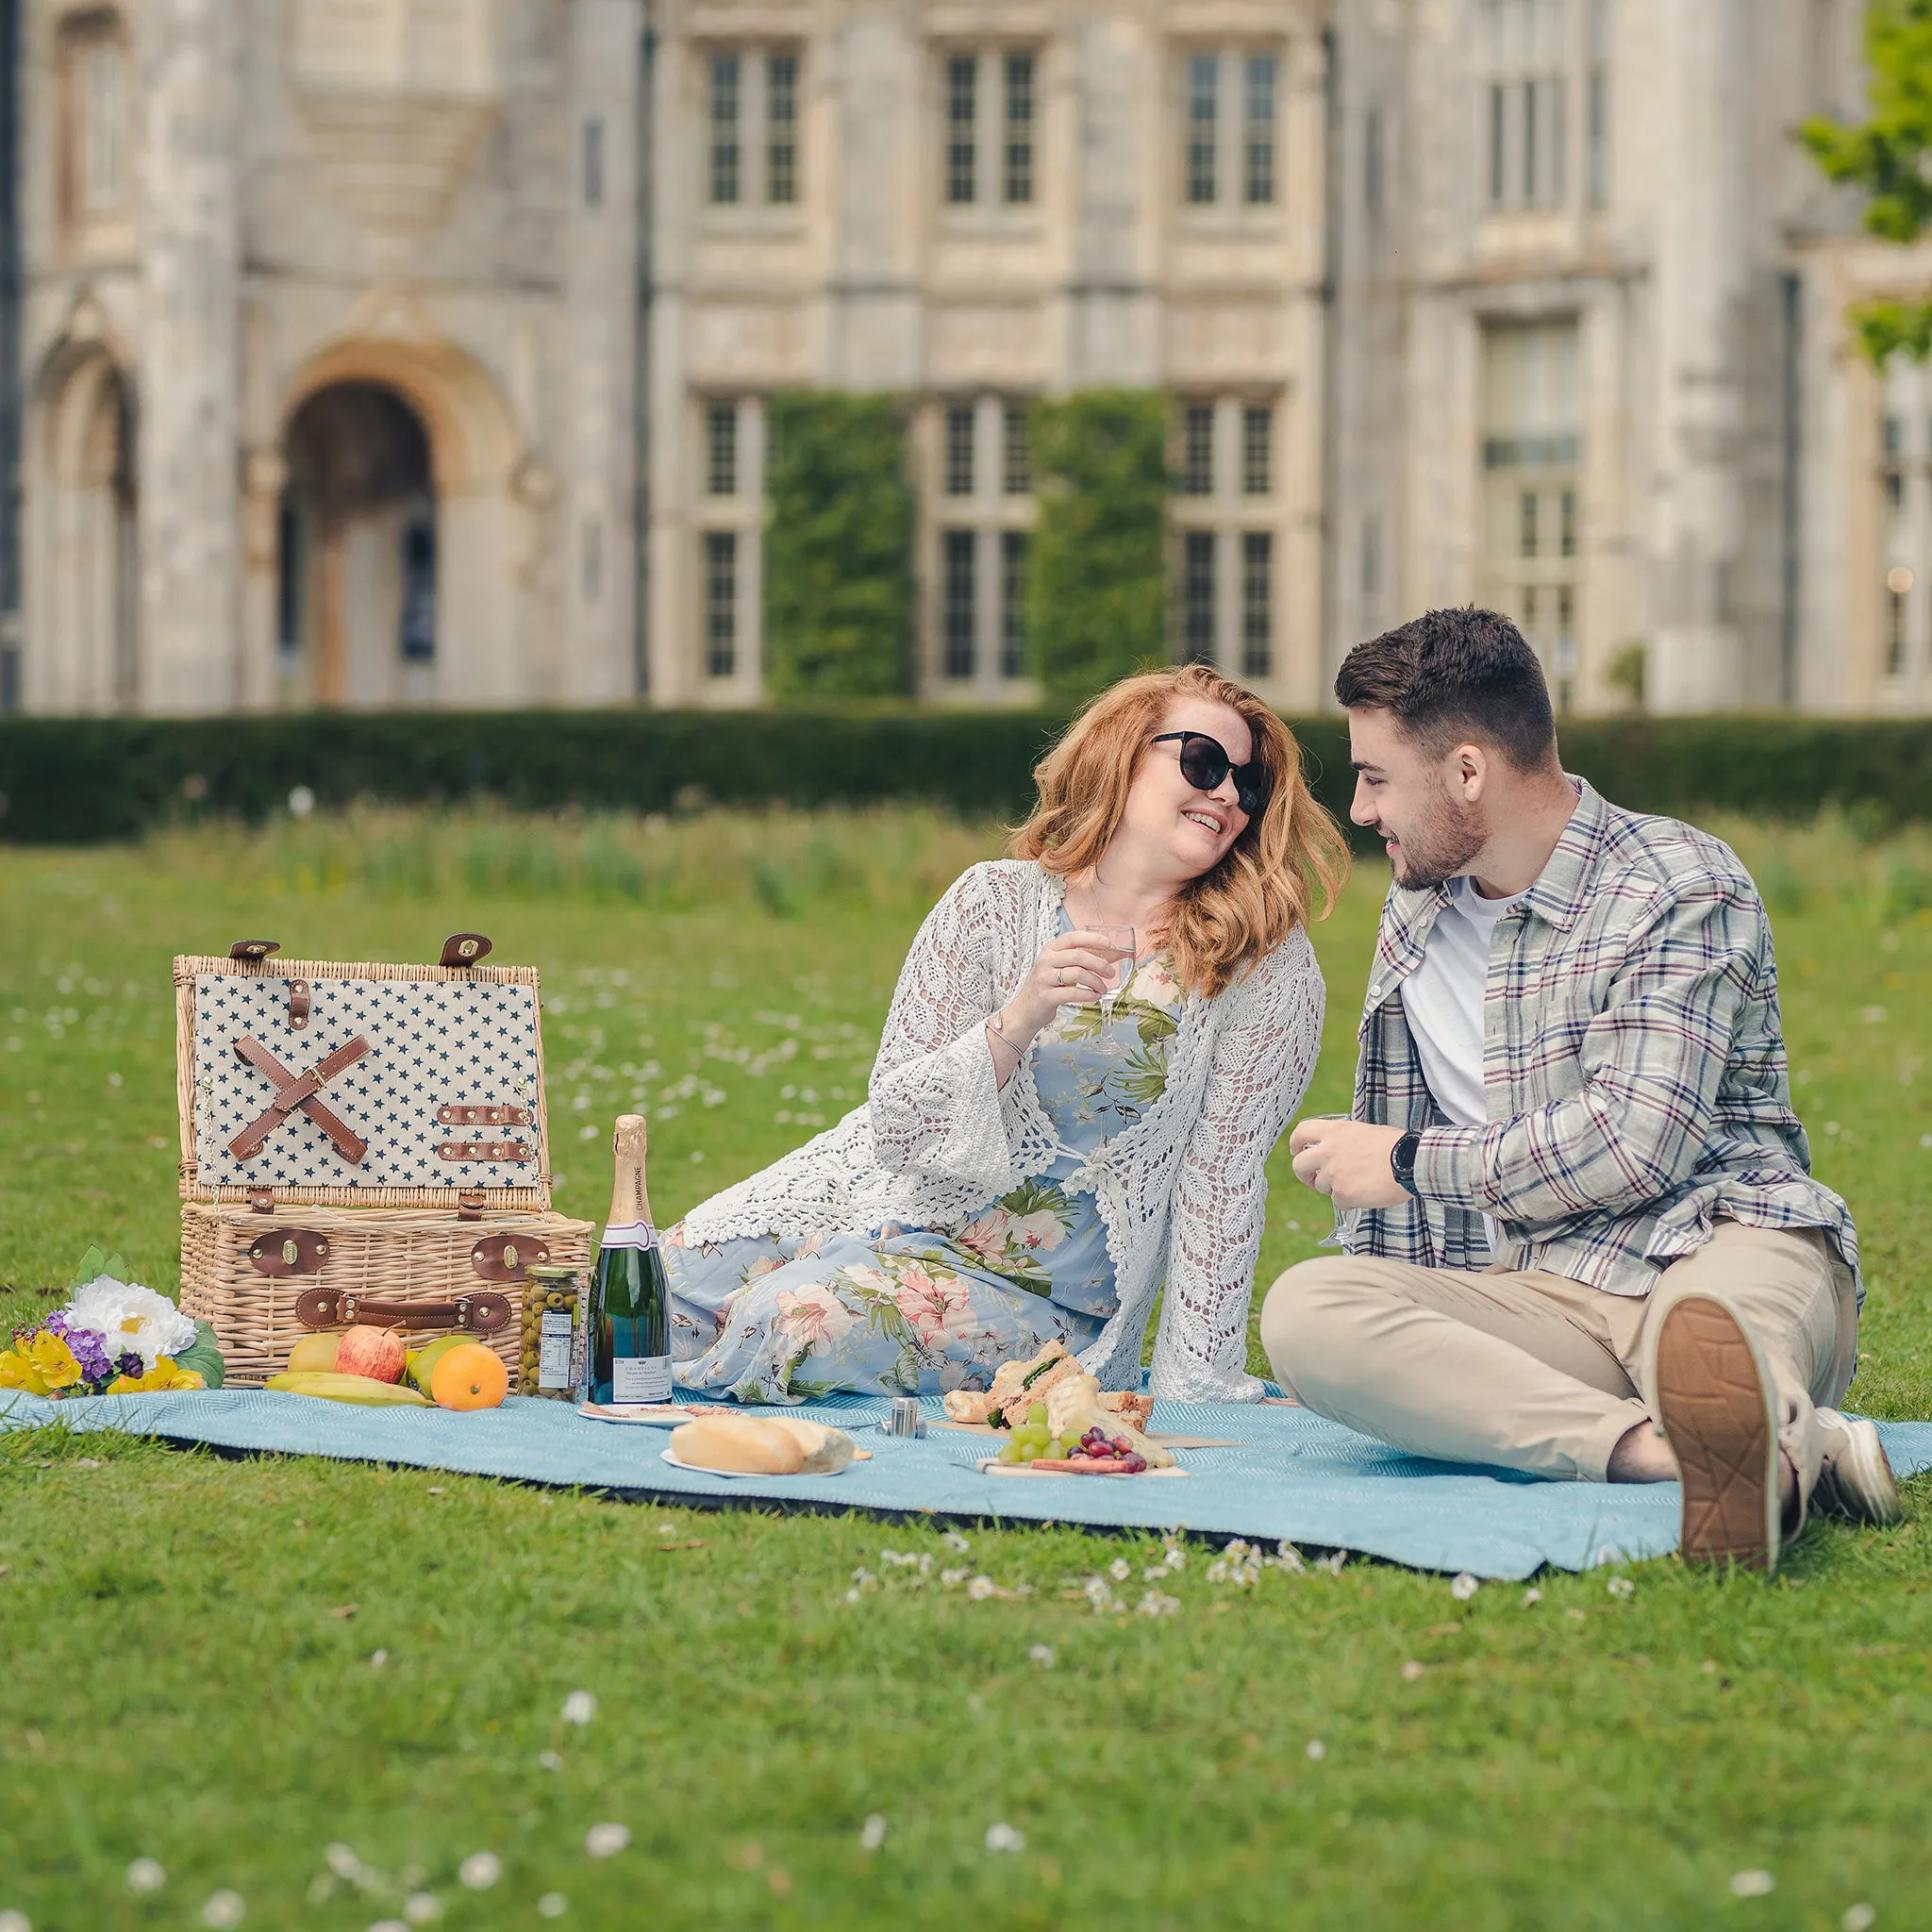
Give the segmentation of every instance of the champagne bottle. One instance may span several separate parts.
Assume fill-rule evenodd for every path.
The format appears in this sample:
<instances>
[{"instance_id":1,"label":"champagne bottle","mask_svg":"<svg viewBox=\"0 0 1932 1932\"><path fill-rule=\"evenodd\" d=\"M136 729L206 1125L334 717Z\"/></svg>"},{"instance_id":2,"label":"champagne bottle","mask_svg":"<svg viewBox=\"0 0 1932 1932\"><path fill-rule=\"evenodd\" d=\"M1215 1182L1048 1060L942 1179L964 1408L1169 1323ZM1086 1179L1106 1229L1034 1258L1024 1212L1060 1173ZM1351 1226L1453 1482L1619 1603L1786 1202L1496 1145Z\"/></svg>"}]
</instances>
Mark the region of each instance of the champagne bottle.
<instances>
[{"instance_id":1,"label":"champagne bottle","mask_svg":"<svg viewBox=\"0 0 1932 1932\"><path fill-rule=\"evenodd\" d=\"M631 1404L665 1402L672 1395L668 1287L646 1191L646 1122L639 1115L619 1117L614 1131L615 1176L612 1202L594 1272L590 1307L590 1399L601 1403Z\"/></svg>"}]
</instances>

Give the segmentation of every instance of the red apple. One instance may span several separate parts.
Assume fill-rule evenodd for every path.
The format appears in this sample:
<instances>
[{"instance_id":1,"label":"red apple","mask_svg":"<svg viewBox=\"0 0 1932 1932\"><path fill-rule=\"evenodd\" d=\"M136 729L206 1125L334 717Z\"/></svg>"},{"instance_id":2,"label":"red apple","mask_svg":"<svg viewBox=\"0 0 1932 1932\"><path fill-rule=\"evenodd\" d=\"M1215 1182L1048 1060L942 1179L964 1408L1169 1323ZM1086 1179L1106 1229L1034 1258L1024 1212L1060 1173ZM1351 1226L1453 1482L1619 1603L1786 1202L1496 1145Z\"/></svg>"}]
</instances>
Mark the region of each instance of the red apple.
<instances>
[{"instance_id":1,"label":"red apple","mask_svg":"<svg viewBox=\"0 0 1932 1932\"><path fill-rule=\"evenodd\" d=\"M406 1352L402 1337L392 1330L359 1324L343 1332L336 1355L335 1366L338 1373L359 1375L389 1384L399 1383L405 1371Z\"/></svg>"}]
</instances>

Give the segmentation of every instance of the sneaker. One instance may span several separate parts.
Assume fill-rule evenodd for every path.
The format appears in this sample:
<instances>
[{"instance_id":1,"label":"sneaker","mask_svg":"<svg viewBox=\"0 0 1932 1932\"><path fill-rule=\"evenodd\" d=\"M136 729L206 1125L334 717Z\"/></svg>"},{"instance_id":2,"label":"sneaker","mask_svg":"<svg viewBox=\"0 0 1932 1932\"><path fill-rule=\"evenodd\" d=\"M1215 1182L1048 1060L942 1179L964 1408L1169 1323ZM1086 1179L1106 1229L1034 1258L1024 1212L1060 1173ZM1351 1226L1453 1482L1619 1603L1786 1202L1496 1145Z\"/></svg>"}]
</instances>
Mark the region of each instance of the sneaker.
<instances>
[{"instance_id":1,"label":"sneaker","mask_svg":"<svg viewBox=\"0 0 1932 1932\"><path fill-rule=\"evenodd\" d=\"M1865 1418L1851 1419L1834 1409L1819 1406L1814 1412L1824 1437L1824 1455L1811 1502L1822 1510L1863 1524L1886 1526L1901 1521L1902 1507L1897 1486L1874 1423Z\"/></svg>"},{"instance_id":2,"label":"sneaker","mask_svg":"<svg viewBox=\"0 0 1932 1932\"><path fill-rule=\"evenodd\" d=\"M1726 1305L1707 1295L1688 1292L1666 1311L1658 1331L1656 1357L1656 1417L1679 1464L1682 1491L1680 1554L1686 1561L1774 1570L1780 1548L1779 1456L1772 1380L1751 1333Z\"/></svg>"}]
</instances>

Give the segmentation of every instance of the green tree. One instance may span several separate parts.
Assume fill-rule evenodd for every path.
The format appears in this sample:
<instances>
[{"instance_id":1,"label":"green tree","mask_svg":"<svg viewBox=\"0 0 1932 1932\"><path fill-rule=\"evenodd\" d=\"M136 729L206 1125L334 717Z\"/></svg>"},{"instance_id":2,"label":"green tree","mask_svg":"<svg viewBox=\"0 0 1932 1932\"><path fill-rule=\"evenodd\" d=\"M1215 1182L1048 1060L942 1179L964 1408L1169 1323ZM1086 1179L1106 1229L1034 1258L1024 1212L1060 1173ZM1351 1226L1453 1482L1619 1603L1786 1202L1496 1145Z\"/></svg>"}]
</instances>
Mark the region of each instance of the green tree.
<instances>
[{"instance_id":1,"label":"green tree","mask_svg":"<svg viewBox=\"0 0 1932 1932\"><path fill-rule=\"evenodd\" d=\"M1864 51L1870 76L1869 119L1856 125L1814 116L1800 126L1800 140L1830 181L1863 188L1867 195L1863 220L1867 231L1901 244L1917 241L1932 221L1932 0L1871 0L1864 20ZM1932 351L1932 298L1911 301L1877 299L1856 306L1850 312L1867 357L1877 367L1899 350L1923 362Z\"/></svg>"},{"instance_id":2,"label":"green tree","mask_svg":"<svg viewBox=\"0 0 1932 1932\"><path fill-rule=\"evenodd\" d=\"M908 476L907 426L902 404L889 395L799 391L774 395L768 406L767 496L772 509L764 546L766 687L778 699L881 696L909 690L911 659L913 498Z\"/></svg>"},{"instance_id":3,"label":"green tree","mask_svg":"<svg viewBox=\"0 0 1932 1932\"><path fill-rule=\"evenodd\" d=\"M1168 480L1166 459L1167 403L1158 392L1102 389L1035 405L1031 420L1034 464L1041 480L1039 519L1028 575L1026 611L1032 669L1054 702L1079 701L1123 674L1167 659L1163 554Z\"/></svg>"}]
</instances>

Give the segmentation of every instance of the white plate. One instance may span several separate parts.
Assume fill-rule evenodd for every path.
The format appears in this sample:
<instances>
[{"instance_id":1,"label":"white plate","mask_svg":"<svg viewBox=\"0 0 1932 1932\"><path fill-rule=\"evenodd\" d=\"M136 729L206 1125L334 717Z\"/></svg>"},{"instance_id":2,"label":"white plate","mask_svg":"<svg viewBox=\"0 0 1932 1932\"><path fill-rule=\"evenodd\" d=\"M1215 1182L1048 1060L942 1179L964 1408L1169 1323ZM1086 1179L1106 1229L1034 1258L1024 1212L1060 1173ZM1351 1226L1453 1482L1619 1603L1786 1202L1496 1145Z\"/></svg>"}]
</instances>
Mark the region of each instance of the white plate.
<instances>
[{"instance_id":1,"label":"white plate","mask_svg":"<svg viewBox=\"0 0 1932 1932\"><path fill-rule=\"evenodd\" d=\"M693 1473L700 1473L721 1477L740 1479L779 1479L774 1475L765 1473L728 1470L687 1462L667 1447L660 1452L661 1459L672 1466Z\"/></svg>"},{"instance_id":2,"label":"white plate","mask_svg":"<svg viewBox=\"0 0 1932 1932\"><path fill-rule=\"evenodd\" d=\"M588 1419L608 1423L672 1429L702 1416L740 1413L743 1411L720 1406L688 1407L674 1405L605 1405L583 1403L576 1406L576 1412Z\"/></svg>"}]
</instances>

